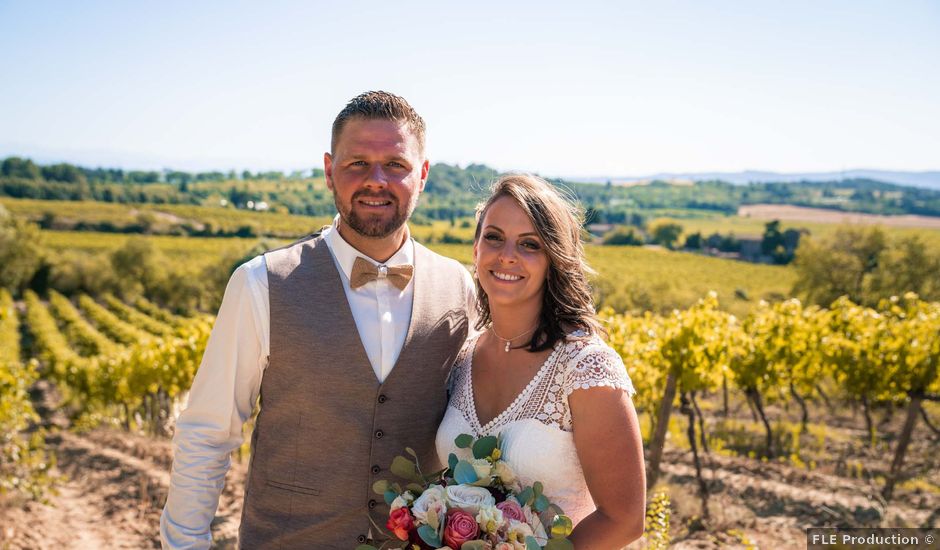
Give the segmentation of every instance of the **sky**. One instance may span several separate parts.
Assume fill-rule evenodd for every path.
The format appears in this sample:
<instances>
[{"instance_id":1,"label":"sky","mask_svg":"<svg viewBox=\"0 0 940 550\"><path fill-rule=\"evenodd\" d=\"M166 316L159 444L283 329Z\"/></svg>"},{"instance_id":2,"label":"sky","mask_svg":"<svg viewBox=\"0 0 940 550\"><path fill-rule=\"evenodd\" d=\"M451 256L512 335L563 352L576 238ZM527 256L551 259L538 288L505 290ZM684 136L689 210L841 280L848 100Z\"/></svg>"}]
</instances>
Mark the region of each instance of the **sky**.
<instances>
[{"instance_id":1,"label":"sky","mask_svg":"<svg viewBox=\"0 0 940 550\"><path fill-rule=\"evenodd\" d=\"M666 172L765 170L783 172L859 169L940 170L940 1L745 1L411 2L212 2L0 1L0 156L23 155L41 162L66 161L84 165L148 169L292 170L321 167L333 119L349 99L364 91L382 89L404 96L426 120L429 160L457 164L482 163L501 170L523 170L554 177L638 176Z\"/></svg>"}]
</instances>

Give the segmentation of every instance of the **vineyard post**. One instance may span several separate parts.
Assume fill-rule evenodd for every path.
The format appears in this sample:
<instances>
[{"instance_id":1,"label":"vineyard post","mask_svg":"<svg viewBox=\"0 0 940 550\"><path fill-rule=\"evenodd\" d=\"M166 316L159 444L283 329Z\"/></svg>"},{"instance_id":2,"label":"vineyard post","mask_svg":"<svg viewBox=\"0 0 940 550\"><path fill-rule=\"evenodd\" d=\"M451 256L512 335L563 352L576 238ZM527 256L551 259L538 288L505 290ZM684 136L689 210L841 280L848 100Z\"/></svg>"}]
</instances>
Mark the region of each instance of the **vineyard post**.
<instances>
[{"instance_id":1,"label":"vineyard post","mask_svg":"<svg viewBox=\"0 0 940 550\"><path fill-rule=\"evenodd\" d=\"M654 433L650 443L650 455L647 479L648 488L652 488L658 479L666 435L677 388L677 376L675 368L671 368L667 377L664 395L658 409Z\"/></svg>"},{"instance_id":2,"label":"vineyard post","mask_svg":"<svg viewBox=\"0 0 940 550\"><path fill-rule=\"evenodd\" d=\"M882 494L885 500L888 501L892 498L895 485L900 475L903 461L913 433L917 418L918 412L921 407L923 399L923 394L919 392L915 392L910 398L907 409L907 413L888 477L884 488Z\"/></svg>"}]
</instances>

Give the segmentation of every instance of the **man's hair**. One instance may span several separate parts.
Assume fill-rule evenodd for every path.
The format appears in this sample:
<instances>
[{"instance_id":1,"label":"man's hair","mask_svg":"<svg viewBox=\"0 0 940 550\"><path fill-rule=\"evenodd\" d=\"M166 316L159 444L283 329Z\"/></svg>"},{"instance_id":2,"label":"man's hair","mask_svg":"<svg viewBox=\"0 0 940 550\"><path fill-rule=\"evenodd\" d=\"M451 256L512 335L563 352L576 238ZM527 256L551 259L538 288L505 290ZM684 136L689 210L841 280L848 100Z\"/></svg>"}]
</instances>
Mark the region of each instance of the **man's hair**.
<instances>
[{"instance_id":1,"label":"man's hair","mask_svg":"<svg viewBox=\"0 0 940 550\"><path fill-rule=\"evenodd\" d=\"M534 352L549 349L573 330L580 329L589 334L603 333L603 329L597 319L588 278L594 272L586 262L581 236L583 213L577 201L543 179L529 174L509 174L500 177L493 185L489 197L477 207L475 241L479 241L486 214L492 205L501 197L509 197L519 205L531 222L542 241L549 260L549 267L539 320L529 345L529 350ZM477 331L488 327L492 320L488 297L481 285L478 276L474 273L478 302Z\"/></svg>"},{"instance_id":2,"label":"man's hair","mask_svg":"<svg viewBox=\"0 0 940 550\"><path fill-rule=\"evenodd\" d=\"M370 91L359 95L352 99L335 118L332 128L331 154L335 153L339 137L347 121L356 118L361 118L375 120L390 120L407 123L417 140L422 154L425 147L425 122L404 98L384 91Z\"/></svg>"}]
</instances>

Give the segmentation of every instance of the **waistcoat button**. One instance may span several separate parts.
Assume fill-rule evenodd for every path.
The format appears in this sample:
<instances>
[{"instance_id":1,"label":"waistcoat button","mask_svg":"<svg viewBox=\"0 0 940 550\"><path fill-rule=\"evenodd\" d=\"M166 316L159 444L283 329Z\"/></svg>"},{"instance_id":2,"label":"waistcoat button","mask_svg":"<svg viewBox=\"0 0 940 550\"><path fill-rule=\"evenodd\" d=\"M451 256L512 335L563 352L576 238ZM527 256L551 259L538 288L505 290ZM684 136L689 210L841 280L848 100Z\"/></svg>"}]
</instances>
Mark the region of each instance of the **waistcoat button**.
<instances>
[{"instance_id":1,"label":"waistcoat button","mask_svg":"<svg viewBox=\"0 0 940 550\"><path fill-rule=\"evenodd\" d=\"M380 429L375 432L375 438L378 439L382 438L384 436L384 432Z\"/></svg>"},{"instance_id":2,"label":"waistcoat button","mask_svg":"<svg viewBox=\"0 0 940 550\"><path fill-rule=\"evenodd\" d=\"M378 396L378 403L385 403L387 400L387 396L383 394Z\"/></svg>"},{"instance_id":3,"label":"waistcoat button","mask_svg":"<svg viewBox=\"0 0 940 550\"><path fill-rule=\"evenodd\" d=\"M362 535L358 536L357 540L359 543L363 543L366 542L366 538L365 535Z\"/></svg>"},{"instance_id":4,"label":"waistcoat button","mask_svg":"<svg viewBox=\"0 0 940 550\"><path fill-rule=\"evenodd\" d=\"M371 509L375 508L375 507L377 504L376 500L372 499L370 499L368 503L368 508Z\"/></svg>"},{"instance_id":5,"label":"waistcoat button","mask_svg":"<svg viewBox=\"0 0 940 550\"><path fill-rule=\"evenodd\" d=\"M373 465L371 469L371 472L374 474L378 474L381 470L380 466L376 465Z\"/></svg>"}]
</instances>

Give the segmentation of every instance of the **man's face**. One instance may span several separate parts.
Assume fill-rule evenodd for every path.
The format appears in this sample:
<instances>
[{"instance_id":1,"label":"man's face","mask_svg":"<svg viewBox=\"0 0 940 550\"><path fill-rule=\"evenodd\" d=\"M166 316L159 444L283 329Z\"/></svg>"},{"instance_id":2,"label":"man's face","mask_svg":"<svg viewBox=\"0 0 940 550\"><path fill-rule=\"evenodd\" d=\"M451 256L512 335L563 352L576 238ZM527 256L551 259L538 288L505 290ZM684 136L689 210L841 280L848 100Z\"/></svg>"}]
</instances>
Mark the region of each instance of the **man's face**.
<instances>
[{"instance_id":1,"label":"man's face","mask_svg":"<svg viewBox=\"0 0 940 550\"><path fill-rule=\"evenodd\" d=\"M354 118L347 121L339 136L333 154L325 154L324 163L327 186L333 192L335 205L344 223L363 237L378 238L387 237L403 226L415 209L419 195L423 190L429 168L416 138L408 125L397 121Z\"/></svg>"}]
</instances>

